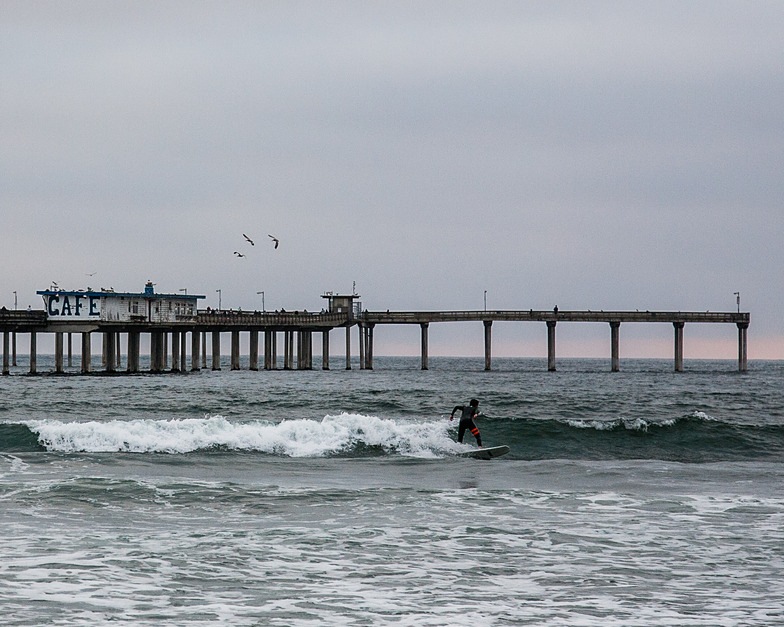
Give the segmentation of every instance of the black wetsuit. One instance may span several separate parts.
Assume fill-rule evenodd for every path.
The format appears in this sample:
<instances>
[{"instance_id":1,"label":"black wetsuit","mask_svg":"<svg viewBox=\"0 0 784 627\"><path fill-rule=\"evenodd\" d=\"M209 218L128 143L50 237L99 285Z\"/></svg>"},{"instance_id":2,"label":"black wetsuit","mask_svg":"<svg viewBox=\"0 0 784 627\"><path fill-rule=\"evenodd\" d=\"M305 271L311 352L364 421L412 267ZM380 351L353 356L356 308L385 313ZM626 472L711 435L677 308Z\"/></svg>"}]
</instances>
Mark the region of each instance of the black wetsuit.
<instances>
[{"instance_id":1,"label":"black wetsuit","mask_svg":"<svg viewBox=\"0 0 784 627\"><path fill-rule=\"evenodd\" d=\"M456 406L452 412L453 416L458 410L462 412L458 428L458 442L462 443L465 432L467 428L476 439L478 446L481 447L482 445L481 437L478 429L474 421L478 414L478 408L470 405L463 406Z\"/></svg>"}]
</instances>

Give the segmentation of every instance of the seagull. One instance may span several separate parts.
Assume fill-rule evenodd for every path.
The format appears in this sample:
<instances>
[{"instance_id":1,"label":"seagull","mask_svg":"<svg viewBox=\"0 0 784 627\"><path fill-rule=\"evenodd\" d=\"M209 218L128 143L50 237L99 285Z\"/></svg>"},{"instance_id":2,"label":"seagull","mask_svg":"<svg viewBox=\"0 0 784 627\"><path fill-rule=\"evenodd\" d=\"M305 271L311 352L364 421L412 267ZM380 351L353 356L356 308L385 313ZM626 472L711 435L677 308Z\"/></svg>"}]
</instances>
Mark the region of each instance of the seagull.
<instances>
[{"instance_id":1,"label":"seagull","mask_svg":"<svg viewBox=\"0 0 784 627\"><path fill-rule=\"evenodd\" d=\"M238 258L242 258L246 257L246 255L238 252L239 251L234 251L234 253Z\"/></svg>"},{"instance_id":2,"label":"seagull","mask_svg":"<svg viewBox=\"0 0 784 627\"><path fill-rule=\"evenodd\" d=\"M278 238L268 234L268 238L269 237L273 240L274 244L274 248L277 249L279 244L279 242Z\"/></svg>"},{"instance_id":3,"label":"seagull","mask_svg":"<svg viewBox=\"0 0 784 627\"><path fill-rule=\"evenodd\" d=\"M91 272L93 273L86 273L86 276L93 276L97 273L95 272Z\"/></svg>"},{"instance_id":4,"label":"seagull","mask_svg":"<svg viewBox=\"0 0 784 627\"><path fill-rule=\"evenodd\" d=\"M256 246L255 245L254 241L245 234L243 232L243 236L252 246Z\"/></svg>"}]
</instances>

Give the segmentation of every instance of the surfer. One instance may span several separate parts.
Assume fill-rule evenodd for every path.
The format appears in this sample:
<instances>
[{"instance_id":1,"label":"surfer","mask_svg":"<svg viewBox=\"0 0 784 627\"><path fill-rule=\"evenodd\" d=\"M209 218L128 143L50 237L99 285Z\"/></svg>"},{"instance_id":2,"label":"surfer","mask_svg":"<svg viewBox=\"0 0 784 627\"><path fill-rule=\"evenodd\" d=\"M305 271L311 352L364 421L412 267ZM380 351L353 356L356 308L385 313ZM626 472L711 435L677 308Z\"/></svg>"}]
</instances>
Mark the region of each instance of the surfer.
<instances>
[{"instance_id":1,"label":"surfer","mask_svg":"<svg viewBox=\"0 0 784 627\"><path fill-rule=\"evenodd\" d=\"M473 398L467 406L461 405L455 406L450 415L450 421L452 421L456 412L461 411L461 415L458 430L458 442L462 443L464 434L467 428L476 439L479 448L483 447L480 434L474 420L478 415L479 400Z\"/></svg>"}]
</instances>

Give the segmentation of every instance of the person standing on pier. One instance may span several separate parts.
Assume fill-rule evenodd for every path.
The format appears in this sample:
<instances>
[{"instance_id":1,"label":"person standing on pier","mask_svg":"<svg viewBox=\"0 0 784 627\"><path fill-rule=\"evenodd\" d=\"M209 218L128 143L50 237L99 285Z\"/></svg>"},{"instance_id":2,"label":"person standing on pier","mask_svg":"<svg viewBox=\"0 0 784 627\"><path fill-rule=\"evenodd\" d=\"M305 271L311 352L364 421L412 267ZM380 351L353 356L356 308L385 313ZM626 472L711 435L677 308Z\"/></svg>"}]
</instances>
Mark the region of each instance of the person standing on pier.
<instances>
[{"instance_id":1,"label":"person standing on pier","mask_svg":"<svg viewBox=\"0 0 784 627\"><path fill-rule=\"evenodd\" d=\"M462 443L464 434L467 428L476 439L478 447L482 449L482 443L479 431L474 421L479 416L478 407L480 402L476 399L472 399L467 406L463 405L455 406L450 415L450 421L452 421L456 412L461 410L461 415L458 428L458 442Z\"/></svg>"}]
</instances>

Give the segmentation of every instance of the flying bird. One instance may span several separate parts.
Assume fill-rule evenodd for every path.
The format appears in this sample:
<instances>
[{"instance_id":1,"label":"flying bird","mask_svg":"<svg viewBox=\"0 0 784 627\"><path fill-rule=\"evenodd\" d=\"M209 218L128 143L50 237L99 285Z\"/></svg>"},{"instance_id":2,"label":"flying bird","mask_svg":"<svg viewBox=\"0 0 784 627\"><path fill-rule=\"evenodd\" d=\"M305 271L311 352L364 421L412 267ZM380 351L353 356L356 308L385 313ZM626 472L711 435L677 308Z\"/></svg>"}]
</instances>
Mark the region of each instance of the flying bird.
<instances>
[{"instance_id":1,"label":"flying bird","mask_svg":"<svg viewBox=\"0 0 784 627\"><path fill-rule=\"evenodd\" d=\"M238 258L242 258L246 257L246 255L238 252L239 251L234 251L234 253Z\"/></svg>"},{"instance_id":2,"label":"flying bird","mask_svg":"<svg viewBox=\"0 0 784 627\"><path fill-rule=\"evenodd\" d=\"M269 237L273 240L274 244L274 248L277 249L279 244L279 242L278 238L268 234L268 238Z\"/></svg>"},{"instance_id":3,"label":"flying bird","mask_svg":"<svg viewBox=\"0 0 784 627\"><path fill-rule=\"evenodd\" d=\"M243 232L243 236L252 246L256 246L255 245L254 241L245 234Z\"/></svg>"}]
</instances>

